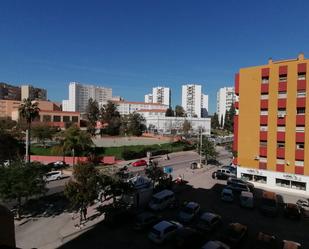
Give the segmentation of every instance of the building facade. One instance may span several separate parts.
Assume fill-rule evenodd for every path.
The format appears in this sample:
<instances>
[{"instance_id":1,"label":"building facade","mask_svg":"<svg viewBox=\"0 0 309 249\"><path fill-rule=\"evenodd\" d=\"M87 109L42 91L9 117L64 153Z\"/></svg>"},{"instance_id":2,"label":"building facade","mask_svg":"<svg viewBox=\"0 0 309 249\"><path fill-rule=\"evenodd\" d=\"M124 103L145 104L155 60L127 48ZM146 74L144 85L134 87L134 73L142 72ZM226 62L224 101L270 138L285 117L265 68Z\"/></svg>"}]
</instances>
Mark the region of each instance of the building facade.
<instances>
[{"instance_id":1,"label":"building facade","mask_svg":"<svg viewBox=\"0 0 309 249\"><path fill-rule=\"evenodd\" d=\"M69 99L67 100L63 100L62 102L63 110L66 111L80 112L83 113L86 111L87 103L88 105L88 100L91 98L99 103L100 102L107 102L107 101L112 99L112 89L110 88L102 87L91 85L86 85L75 82L71 82L69 85Z\"/></svg>"},{"instance_id":2,"label":"building facade","mask_svg":"<svg viewBox=\"0 0 309 249\"><path fill-rule=\"evenodd\" d=\"M154 103L137 102L129 101L112 101L117 107L117 109L121 116L122 115L127 115L140 110L163 110L165 114L166 109L167 111L168 106L160 104ZM101 107L104 103L99 103Z\"/></svg>"},{"instance_id":3,"label":"building facade","mask_svg":"<svg viewBox=\"0 0 309 249\"><path fill-rule=\"evenodd\" d=\"M145 124L147 128L151 131L155 131L159 133L160 134L171 134L173 130L177 133L182 133L183 125L184 122L186 121L190 122L192 128L192 132L197 133L202 129L204 135L210 135L211 123L211 119L209 118L205 118L183 117L166 117L162 115L157 115L155 116L151 116L145 117L146 122Z\"/></svg>"},{"instance_id":4,"label":"building facade","mask_svg":"<svg viewBox=\"0 0 309 249\"><path fill-rule=\"evenodd\" d=\"M34 87L30 85L22 85L21 88L21 100L29 98L32 100L47 100L47 91L46 89L38 88Z\"/></svg>"},{"instance_id":5,"label":"building facade","mask_svg":"<svg viewBox=\"0 0 309 249\"><path fill-rule=\"evenodd\" d=\"M17 112L21 103L21 101L19 100L0 100L0 117L3 118L11 117L12 116L12 112L17 110Z\"/></svg>"},{"instance_id":6,"label":"building facade","mask_svg":"<svg viewBox=\"0 0 309 249\"><path fill-rule=\"evenodd\" d=\"M234 87L223 87L222 89L221 87L217 93L217 106L216 111L218 115L219 122L221 122L221 118L224 124L225 115L226 111L229 111L232 105L233 104L234 104L236 98L235 94Z\"/></svg>"},{"instance_id":7,"label":"building facade","mask_svg":"<svg viewBox=\"0 0 309 249\"><path fill-rule=\"evenodd\" d=\"M309 96L309 88L307 70L309 73L309 60L304 58L304 54L300 54L297 59L277 61L270 60L267 65L258 66L240 69L235 78L235 94L239 97L239 101L235 102L236 114L234 122L234 144L233 148L237 153L237 158L236 162L238 165L237 176L254 182L258 184L263 184L269 187L285 189L289 191L304 193L309 194Z\"/></svg>"},{"instance_id":8,"label":"building facade","mask_svg":"<svg viewBox=\"0 0 309 249\"><path fill-rule=\"evenodd\" d=\"M21 91L20 87L14 86L6 83L2 83L1 81L0 86L0 100L21 100Z\"/></svg>"},{"instance_id":9,"label":"building facade","mask_svg":"<svg viewBox=\"0 0 309 249\"><path fill-rule=\"evenodd\" d=\"M203 94L202 91L202 86L200 85L192 84L182 85L182 106L184 109L188 117L193 117L195 116L199 118L202 117L206 117L208 113L208 95Z\"/></svg>"},{"instance_id":10,"label":"building facade","mask_svg":"<svg viewBox=\"0 0 309 249\"><path fill-rule=\"evenodd\" d=\"M162 87L158 86L159 87L154 87L152 91L153 101L153 103L163 104L164 105L171 106L171 92L170 88L166 87Z\"/></svg>"},{"instance_id":11,"label":"building facade","mask_svg":"<svg viewBox=\"0 0 309 249\"><path fill-rule=\"evenodd\" d=\"M146 103L153 103L153 95L151 94L146 94L144 97L145 104Z\"/></svg>"}]
</instances>

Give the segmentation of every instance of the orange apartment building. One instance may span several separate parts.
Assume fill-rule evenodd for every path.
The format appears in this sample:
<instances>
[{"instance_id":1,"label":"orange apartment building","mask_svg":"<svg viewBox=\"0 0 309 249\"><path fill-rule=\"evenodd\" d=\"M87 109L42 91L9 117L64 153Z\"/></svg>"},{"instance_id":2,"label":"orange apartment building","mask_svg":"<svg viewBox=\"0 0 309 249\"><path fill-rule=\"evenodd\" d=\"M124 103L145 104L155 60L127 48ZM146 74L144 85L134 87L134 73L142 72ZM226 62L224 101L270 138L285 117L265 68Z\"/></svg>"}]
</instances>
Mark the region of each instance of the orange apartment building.
<instances>
[{"instance_id":1,"label":"orange apartment building","mask_svg":"<svg viewBox=\"0 0 309 249\"><path fill-rule=\"evenodd\" d=\"M275 187L295 191L301 193L309 193L309 88L307 72L309 72L309 60L304 58L304 54L300 54L296 59L276 61L269 60L268 64L259 66L244 68L240 69L235 78L235 92L237 96L237 100L235 104L236 110L236 114L234 122L234 149L237 153L237 176L259 184L264 184L270 187Z\"/></svg>"}]
</instances>

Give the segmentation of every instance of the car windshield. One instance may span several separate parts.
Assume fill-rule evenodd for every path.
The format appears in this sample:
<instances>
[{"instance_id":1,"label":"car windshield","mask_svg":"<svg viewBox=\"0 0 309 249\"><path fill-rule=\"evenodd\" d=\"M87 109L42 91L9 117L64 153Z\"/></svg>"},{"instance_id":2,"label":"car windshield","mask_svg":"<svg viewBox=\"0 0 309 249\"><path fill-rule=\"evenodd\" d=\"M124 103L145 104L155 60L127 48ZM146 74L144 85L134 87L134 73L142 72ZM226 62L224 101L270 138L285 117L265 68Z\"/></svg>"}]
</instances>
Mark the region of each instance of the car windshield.
<instances>
[{"instance_id":1,"label":"car windshield","mask_svg":"<svg viewBox=\"0 0 309 249\"><path fill-rule=\"evenodd\" d=\"M159 237L160 235L160 231L156 230L158 229L152 228L151 233L152 233Z\"/></svg>"},{"instance_id":2,"label":"car windshield","mask_svg":"<svg viewBox=\"0 0 309 249\"><path fill-rule=\"evenodd\" d=\"M191 214L194 212L193 208L185 207L182 209L182 213L183 212Z\"/></svg>"}]
</instances>

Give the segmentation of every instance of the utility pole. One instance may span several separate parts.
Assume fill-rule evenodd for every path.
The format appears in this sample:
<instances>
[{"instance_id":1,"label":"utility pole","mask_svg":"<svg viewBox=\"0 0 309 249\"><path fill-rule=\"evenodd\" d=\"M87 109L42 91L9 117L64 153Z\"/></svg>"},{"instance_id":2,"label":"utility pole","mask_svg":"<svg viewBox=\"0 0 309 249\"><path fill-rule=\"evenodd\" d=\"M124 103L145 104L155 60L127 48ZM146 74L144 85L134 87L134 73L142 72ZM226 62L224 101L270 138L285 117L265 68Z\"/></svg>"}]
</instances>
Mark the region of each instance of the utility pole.
<instances>
[{"instance_id":1,"label":"utility pole","mask_svg":"<svg viewBox=\"0 0 309 249\"><path fill-rule=\"evenodd\" d=\"M26 132L26 162L29 163L30 161L30 156L29 153L30 155L29 150L29 129L27 129Z\"/></svg>"},{"instance_id":2,"label":"utility pole","mask_svg":"<svg viewBox=\"0 0 309 249\"><path fill-rule=\"evenodd\" d=\"M200 166L202 163L202 139L203 137L202 132L202 127L200 130L201 133L200 138Z\"/></svg>"}]
</instances>

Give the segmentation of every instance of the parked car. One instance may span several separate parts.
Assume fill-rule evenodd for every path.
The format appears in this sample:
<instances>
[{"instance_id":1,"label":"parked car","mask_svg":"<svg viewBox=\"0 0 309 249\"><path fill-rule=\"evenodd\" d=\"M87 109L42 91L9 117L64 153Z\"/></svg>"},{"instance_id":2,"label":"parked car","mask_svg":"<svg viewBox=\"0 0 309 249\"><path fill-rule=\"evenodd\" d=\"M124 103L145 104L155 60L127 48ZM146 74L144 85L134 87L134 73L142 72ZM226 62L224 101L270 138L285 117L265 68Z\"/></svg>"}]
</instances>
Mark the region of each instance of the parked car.
<instances>
[{"instance_id":1,"label":"parked car","mask_svg":"<svg viewBox=\"0 0 309 249\"><path fill-rule=\"evenodd\" d=\"M227 180L229 177L234 176L235 176L235 173L232 172L228 169L218 169L218 170L212 173L212 178L214 179Z\"/></svg>"},{"instance_id":2,"label":"parked car","mask_svg":"<svg viewBox=\"0 0 309 249\"><path fill-rule=\"evenodd\" d=\"M181 222L187 223L193 220L200 210L200 205L198 203L194 202L188 202L180 211L178 217Z\"/></svg>"},{"instance_id":3,"label":"parked car","mask_svg":"<svg viewBox=\"0 0 309 249\"><path fill-rule=\"evenodd\" d=\"M171 205L175 202L175 197L174 192L171 191L166 189L167 190L163 190L153 195L149 203L149 208L155 211L163 210Z\"/></svg>"},{"instance_id":4,"label":"parked car","mask_svg":"<svg viewBox=\"0 0 309 249\"><path fill-rule=\"evenodd\" d=\"M227 166L222 166L221 169L226 169L230 171L231 172L236 175L237 173L237 167L229 165L225 165Z\"/></svg>"},{"instance_id":5,"label":"parked car","mask_svg":"<svg viewBox=\"0 0 309 249\"><path fill-rule=\"evenodd\" d=\"M242 207L249 208L253 208L254 206L254 197L252 192L244 191L242 191L239 197L240 201L240 206Z\"/></svg>"},{"instance_id":6,"label":"parked car","mask_svg":"<svg viewBox=\"0 0 309 249\"><path fill-rule=\"evenodd\" d=\"M307 199L299 199L296 203L300 208L302 213L304 216L305 217L309 217L309 200Z\"/></svg>"},{"instance_id":7,"label":"parked car","mask_svg":"<svg viewBox=\"0 0 309 249\"><path fill-rule=\"evenodd\" d=\"M247 234L247 226L239 223L230 223L228 227L223 235L223 241L225 242L229 245L233 247L238 248L240 244L244 239Z\"/></svg>"},{"instance_id":8,"label":"parked car","mask_svg":"<svg viewBox=\"0 0 309 249\"><path fill-rule=\"evenodd\" d=\"M147 166L147 162L144 160L139 160L132 163L133 168L134 167Z\"/></svg>"},{"instance_id":9,"label":"parked car","mask_svg":"<svg viewBox=\"0 0 309 249\"><path fill-rule=\"evenodd\" d=\"M200 249L230 249L230 247L224 243L220 241L209 241Z\"/></svg>"},{"instance_id":10,"label":"parked car","mask_svg":"<svg viewBox=\"0 0 309 249\"><path fill-rule=\"evenodd\" d=\"M285 203L284 206L284 216L288 218L295 219L300 219L301 217L301 211L300 207L296 204L292 203Z\"/></svg>"},{"instance_id":11,"label":"parked car","mask_svg":"<svg viewBox=\"0 0 309 249\"><path fill-rule=\"evenodd\" d=\"M60 179L64 178L64 176L61 171L52 171L46 174L45 175L43 179L47 182L56 180L60 180Z\"/></svg>"},{"instance_id":12,"label":"parked car","mask_svg":"<svg viewBox=\"0 0 309 249\"><path fill-rule=\"evenodd\" d=\"M163 220L165 221L162 221L153 226L149 234L148 233L148 238L155 243L160 244L168 240L169 240L175 235L176 231L183 227L182 224L179 223L175 221L169 221Z\"/></svg>"},{"instance_id":13,"label":"parked car","mask_svg":"<svg viewBox=\"0 0 309 249\"><path fill-rule=\"evenodd\" d=\"M189 227L182 227L184 228L180 228L176 233L173 242L174 247L179 248L186 248L184 249L191 248L200 248L203 244L205 240L204 236L201 233L194 229Z\"/></svg>"},{"instance_id":14,"label":"parked car","mask_svg":"<svg viewBox=\"0 0 309 249\"><path fill-rule=\"evenodd\" d=\"M55 161L57 162L52 162L46 165L49 166L52 168L56 169L60 169L64 168L68 166L68 164L63 161Z\"/></svg>"},{"instance_id":15,"label":"parked car","mask_svg":"<svg viewBox=\"0 0 309 249\"><path fill-rule=\"evenodd\" d=\"M278 213L278 201L276 193L268 191L263 191L263 192L260 205L260 211L264 214L270 216L276 216Z\"/></svg>"},{"instance_id":16,"label":"parked car","mask_svg":"<svg viewBox=\"0 0 309 249\"><path fill-rule=\"evenodd\" d=\"M198 230L209 232L213 231L219 227L221 224L222 226L222 220L220 215L213 213L209 212L205 212L200 215L200 216L196 226Z\"/></svg>"},{"instance_id":17,"label":"parked car","mask_svg":"<svg viewBox=\"0 0 309 249\"><path fill-rule=\"evenodd\" d=\"M232 176L227 179L227 183L228 185L233 184L243 184L247 185L250 190L250 192L254 192L254 184L251 183L240 178L237 178L236 176Z\"/></svg>"},{"instance_id":18,"label":"parked car","mask_svg":"<svg viewBox=\"0 0 309 249\"><path fill-rule=\"evenodd\" d=\"M256 239L255 246L254 248L257 249L274 249L278 248L278 245L276 237L272 235L266 233L260 232L259 232Z\"/></svg>"},{"instance_id":19,"label":"parked car","mask_svg":"<svg viewBox=\"0 0 309 249\"><path fill-rule=\"evenodd\" d=\"M240 195L242 191L250 192L250 191L249 187L245 184L237 183L233 183L228 185L224 188L229 189L231 189L233 192L233 194L238 195Z\"/></svg>"},{"instance_id":20,"label":"parked car","mask_svg":"<svg viewBox=\"0 0 309 249\"><path fill-rule=\"evenodd\" d=\"M285 240L284 239L282 243L282 247L279 248L282 249L280 248L284 249L301 249L301 244L297 242Z\"/></svg>"},{"instance_id":21,"label":"parked car","mask_svg":"<svg viewBox=\"0 0 309 249\"><path fill-rule=\"evenodd\" d=\"M233 202L234 199L234 195L232 190L227 188L224 188L221 193L221 200L228 202Z\"/></svg>"},{"instance_id":22,"label":"parked car","mask_svg":"<svg viewBox=\"0 0 309 249\"><path fill-rule=\"evenodd\" d=\"M150 212L144 212L138 215L137 214L136 221L134 226L134 230L141 230L145 228L151 227L158 222L160 218L156 215Z\"/></svg>"}]
</instances>

